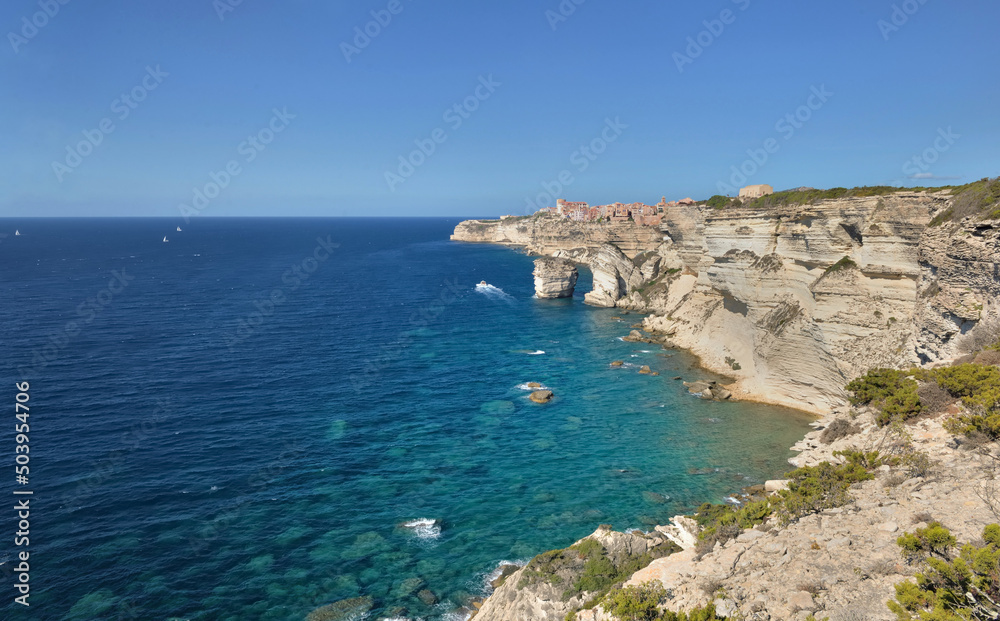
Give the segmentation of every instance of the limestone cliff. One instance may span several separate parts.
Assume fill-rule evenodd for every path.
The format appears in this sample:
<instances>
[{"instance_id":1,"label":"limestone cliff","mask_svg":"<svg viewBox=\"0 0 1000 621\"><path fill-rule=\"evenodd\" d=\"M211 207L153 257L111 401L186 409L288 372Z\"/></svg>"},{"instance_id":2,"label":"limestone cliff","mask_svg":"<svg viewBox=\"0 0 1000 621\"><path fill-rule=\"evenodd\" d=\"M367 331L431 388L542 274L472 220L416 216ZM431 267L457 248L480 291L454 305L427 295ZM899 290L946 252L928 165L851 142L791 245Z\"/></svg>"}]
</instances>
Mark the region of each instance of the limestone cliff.
<instances>
[{"instance_id":1,"label":"limestone cliff","mask_svg":"<svg viewBox=\"0 0 1000 621\"><path fill-rule=\"evenodd\" d=\"M900 192L892 195L825 200L812 204L753 209L745 208L711 209L703 206L669 207L659 229L626 223L583 223L550 216L462 222L451 239L521 245L534 253L566 257L591 266L595 282L586 302L652 313L643 324L647 331L669 337L671 344L695 352L707 368L737 377L736 395L824 413L843 402L845 382L874 366L899 367L948 359L956 355L956 337L968 331L983 317L1000 313L1000 222L966 220L929 227L933 216L950 208L953 199L946 193Z\"/></svg>"},{"instance_id":2,"label":"limestone cliff","mask_svg":"<svg viewBox=\"0 0 1000 621\"><path fill-rule=\"evenodd\" d=\"M658 241L662 239L662 233L655 227L638 226L630 222L596 223L577 222L553 215L538 214L533 216L507 218L501 221L472 220L459 223L450 239L457 241L492 243L523 246L530 252L543 255L552 255L561 250L598 249L603 243L611 243L630 256L655 247Z\"/></svg>"},{"instance_id":3,"label":"limestone cliff","mask_svg":"<svg viewBox=\"0 0 1000 621\"><path fill-rule=\"evenodd\" d=\"M536 297L543 299L550 299L572 297L578 277L578 271L576 266L572 261L565 259L546 257L535 260L534 279Z\"/></svg>"}]
</instances>

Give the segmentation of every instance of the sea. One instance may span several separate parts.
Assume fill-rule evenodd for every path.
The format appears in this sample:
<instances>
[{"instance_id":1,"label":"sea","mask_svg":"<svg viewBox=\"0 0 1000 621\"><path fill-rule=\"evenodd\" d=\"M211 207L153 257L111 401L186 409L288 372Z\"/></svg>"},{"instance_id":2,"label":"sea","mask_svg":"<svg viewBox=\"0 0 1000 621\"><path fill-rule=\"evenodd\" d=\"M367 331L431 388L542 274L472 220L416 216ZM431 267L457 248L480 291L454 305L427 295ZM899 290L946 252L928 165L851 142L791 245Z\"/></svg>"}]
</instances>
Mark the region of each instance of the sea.
<instances>
[{"instance_id":1,"label":"sea","mask_svg":"<svg viewBox=\"0 0 1000 621\"><path fill-rule=\"evenodd\" d=\"M3 619L303 620L317 607L356 597L372 598L366 619L464 619L463 607L489 592L488 582L503 563L523 563L541 552L570 545L603 524L644 531L708 502L731 502L741 489L787 472L788 448L808 430L808 415L753 403L710 403L688 394L680 381L707 377L686 353L621 340L643 316L583 304L592 276L584 269L573 299L543 300L533 298L532 257L517 248L449 241L458 219L22 219L0 219L0 331L6 368L0 398L7 403L0 441L4 501L0 551ZM543 406L528 399L532 381L555 393ZM26 500L31 504L25 524L12 507ZM26 583L30 608L14 602ZM27 551L30 571L17 568ZM647 364L658 376L638 373Z\"/></svg>"}]
</instances>

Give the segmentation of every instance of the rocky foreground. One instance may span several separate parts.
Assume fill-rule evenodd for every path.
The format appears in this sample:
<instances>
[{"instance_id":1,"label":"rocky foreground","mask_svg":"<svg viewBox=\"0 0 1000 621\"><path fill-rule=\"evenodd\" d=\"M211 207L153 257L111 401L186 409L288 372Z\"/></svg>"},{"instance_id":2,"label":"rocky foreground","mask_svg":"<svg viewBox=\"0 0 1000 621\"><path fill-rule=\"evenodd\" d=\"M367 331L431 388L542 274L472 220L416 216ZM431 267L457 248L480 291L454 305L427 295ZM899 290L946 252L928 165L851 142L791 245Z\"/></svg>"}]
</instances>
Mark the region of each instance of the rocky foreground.
<instances>
[{"instance_id":1,"label":"rocky foreground","mask_svg":"<svg viewBox=\"0 0 1000 621\"><path fill-rule=\"evenodd\" d=\"M828 444L819 441L823 428L845 414L837 411L814 424L818 428L795 447L803 452L792 461L802 466L829 460L840 461L832 453L850 448L887 450L901 442L931 458L929 468L915 476L908 466L881 466L874 479L853 487L848 504L808 516L785 526L776 517L705 553L696 550L698 528L691 519L675 519L675 525L658 527L653 533L615 533L602 528L588 538L609 544L618 553L626 547L637 554L671 540L684 550L654 560L628 578L626 585L660 584L667 590L669 610L681 611L713 602L720 617L753 620L805 620L810 614L835 621L896 619L885 604L894 597L894 585L913 576L918 567L908 564L895 540L906 531L912 532L934 520L944 523L960 541L976 540L985 524L998 521L978 494L991 487L994 460L976 450L963 447L942 427L941 419L926 419L906 426L911 440L875 425L869 412L857 418L858 432ZM486 602L475 617L477 621L559 620L585 603L587 593L565 601L561 596L571 577L567 575L558 584L522 582L530 567L514 572ZM573 613L578 621L611 621L615 618L598 606Z\"/></svg>"}]
</instances>

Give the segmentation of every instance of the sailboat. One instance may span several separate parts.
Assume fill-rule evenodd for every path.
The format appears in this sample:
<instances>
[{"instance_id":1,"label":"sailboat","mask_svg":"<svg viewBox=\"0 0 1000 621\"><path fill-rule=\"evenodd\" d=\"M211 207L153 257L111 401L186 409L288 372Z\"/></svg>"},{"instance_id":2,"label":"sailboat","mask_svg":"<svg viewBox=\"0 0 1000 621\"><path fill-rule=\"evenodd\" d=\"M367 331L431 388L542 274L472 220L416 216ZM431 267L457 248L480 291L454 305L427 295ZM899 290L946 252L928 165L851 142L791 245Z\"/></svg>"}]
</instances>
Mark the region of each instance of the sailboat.
<instances>
[{"instance_id":1,"label":"sailboat","mask_svg":"<svg viewBox=\"0 0 1000 621\"><path fill-rule=\"evenodd\" d=\"M165 235L162 241L165 243L169 242L168 241L167 237Z\"/></svg>"},{"instance_id":2,"label":"sailboat","mask_svg":"<svg viewBox=\"0 0 1000 621\"><path fill-rule=\"evenodd\" d=\"M181 227L177 226L176 229L177 232L181 232L182 231Z\"/></svg>"},{"instance_id":3,"label":"sailboat","mask_svg":"<svg viewBox=\"0 0 1000 621\"><path fill-rule=\"evenodd\" d=\"M20 230L16 230L15 232L15 236L19 236L21 235L19 231Z\"/></svg>"}]
</instances>

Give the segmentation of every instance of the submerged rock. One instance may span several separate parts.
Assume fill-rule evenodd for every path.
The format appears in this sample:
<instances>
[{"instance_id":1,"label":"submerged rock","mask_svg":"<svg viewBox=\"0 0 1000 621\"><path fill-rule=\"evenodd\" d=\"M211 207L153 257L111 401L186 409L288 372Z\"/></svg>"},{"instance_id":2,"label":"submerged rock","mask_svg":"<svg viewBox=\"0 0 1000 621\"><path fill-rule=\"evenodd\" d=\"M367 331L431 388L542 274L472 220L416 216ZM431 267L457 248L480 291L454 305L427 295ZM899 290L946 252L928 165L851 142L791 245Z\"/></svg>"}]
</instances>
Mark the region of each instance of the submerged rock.
<instances>
[{"instance_id":1,"label":"submerged rock","mask_svg":"<svg viewBox=\"0 0 1000 621\"><path fill-rule=\"evenodd\" d=\"M642 494L644 500L652 504L665 504L669 498L661 494L655 492L649 491L643 491Z\"/></svg>"},{"instance_id":2,"label":"submerged rock","mask_svg":"<svg viewBox=\"0 0 1000 621\"><path fill-rule=\"evenodd\" d=\"M573 262L566 259L544 257L535 260L534 279L536 297L543 299L551 299L572 297L578 277L578 271L576 266Z\"/></svg>"},{"instance_id":3,"label":"submerged rock","mask_svg":"<svg viewBox=\"0 0 1000 621\"><path fill-rule=\"evenodd\" d=\"M341 600L331 604L323 606L314 610L307 615L306 621L346 621L357 618L366 613L373 607L373 602L372 597L363 597Z\"/></svg>"},{"instance_id":4,"label":"submerged rock","mask_svg":"<svg viewBox=\"0 0 1000 621\"><path fill-rule=\"evenodd\" d=\"M439 601L436 595L431 591L427 589L423 589L417 593L417 598L426 605L431 606L435 605Z\"/></svg>"}]
</instances>

